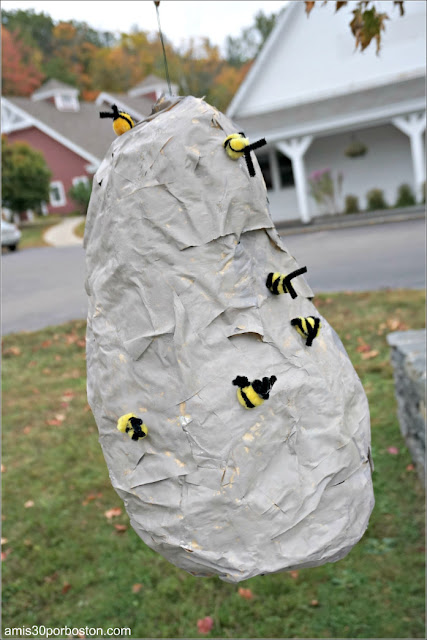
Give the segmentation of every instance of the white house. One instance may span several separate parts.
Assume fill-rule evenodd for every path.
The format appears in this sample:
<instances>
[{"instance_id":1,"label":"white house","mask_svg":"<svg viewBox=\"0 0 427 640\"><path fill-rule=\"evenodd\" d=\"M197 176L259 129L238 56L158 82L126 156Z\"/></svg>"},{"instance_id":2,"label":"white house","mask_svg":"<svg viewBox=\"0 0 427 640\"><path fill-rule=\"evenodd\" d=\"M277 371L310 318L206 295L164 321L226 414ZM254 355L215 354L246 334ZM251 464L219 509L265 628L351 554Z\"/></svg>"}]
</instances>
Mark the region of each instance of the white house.
<instances>
[{"instance_id":1,"label":"white house","mask_svg":"<svg viewBox=\"0 0 427 640\"><path fill-rule=\"evenodd\" d=\"M411 185L418 202L422 200L425 181L425 144L426 0L405 1L405 15L401 18L397 5L383 0L377 5L390 16L383 33L381 52L376 56L375 41L363 52L355 49L355 41L349 27L355 2L351 2L335 14L335 2L317 2L310 15L306 15L304 1L293 1L288 5L230 105L227 113L252 141L265 137L268 144L258 156L269 191L270 210L276 222L301 218L303 222L308 222L315 216L326 212L316 204L310 193L308 178L314 172L329 168L337 184L337 177L340 172L342 185L335 212L342 211L345 195L357 195L361 208L366 207L366 193L373 188L382 189L389 204L395 203L398 187L404 183ZM366 148L366 154L348 158L345 151L356 145Z\"/></svg>"}]
</instances>

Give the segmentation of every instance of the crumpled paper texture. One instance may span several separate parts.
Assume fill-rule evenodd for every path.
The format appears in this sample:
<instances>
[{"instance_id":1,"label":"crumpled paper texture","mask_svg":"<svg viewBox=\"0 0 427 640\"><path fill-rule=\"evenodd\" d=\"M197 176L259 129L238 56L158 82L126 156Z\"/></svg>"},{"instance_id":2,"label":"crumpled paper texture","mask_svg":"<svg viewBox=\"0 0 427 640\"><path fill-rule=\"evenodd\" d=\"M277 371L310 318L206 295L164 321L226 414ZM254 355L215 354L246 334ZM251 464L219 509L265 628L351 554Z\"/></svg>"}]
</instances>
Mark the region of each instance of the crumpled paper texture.
<instances>
[{"instance_id":1,"label":"crumpled paper texture","mask_svg":"<svg viewBox=\"0 0 427 640\"><path fill-rule=\"evenodd\" d=\"M296 316L320 315L311 302L313 293L302 275L292 281L298 297L271 294L265 284L269 271L288 273L300 267L279 238L269 213L265 183L253 153L256 177L250 178L244 157L234 162L223 150L223 139L240 128L200 98L165 98L155 113L113 142L94 179L85 235L89 305L87 337L88 398L99 429L100 441L114 488L123 500L134 529L147 545L178 566L197 576L217 575L227 582L238 582L259 574L315 566L344 557L363 535L374 503L371 478L369 409L363 388L336 333L323 317L320 334L309 349L289 322ZM238 402L232 381L238 374L253 379L274 375L278 378L268 401L254 410L245 410ZM131 411L148 425L148 437L136 442L116 429L118 417Z\"/></svg>"}]
</instances>

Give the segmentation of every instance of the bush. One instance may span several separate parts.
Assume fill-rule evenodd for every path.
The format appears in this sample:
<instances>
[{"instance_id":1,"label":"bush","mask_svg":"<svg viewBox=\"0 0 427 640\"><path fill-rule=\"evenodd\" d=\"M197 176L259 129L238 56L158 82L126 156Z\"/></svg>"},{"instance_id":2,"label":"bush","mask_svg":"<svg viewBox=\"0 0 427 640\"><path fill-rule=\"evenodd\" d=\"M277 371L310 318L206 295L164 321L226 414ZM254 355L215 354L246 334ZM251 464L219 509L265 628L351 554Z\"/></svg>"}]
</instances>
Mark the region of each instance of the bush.
<instances>
[{"instance_id":1,"label":"bush","mask_svg":"<svg viewBox=\"0 0 427 640\"><path fill-rule=\"evenodd\" d=\"M411 206L416 204L416 200L411 187L407 184L403 184L399 186L398 191L397 199L394 207L404 207Z\"/></svg>"},{"instance_id":2,"label":"bush","mask_svg":"<svg viewBox=\"0 0 427 640\"><path fill-rule=\"evenodd\" d=\"M345 199L345 213L348 214L360 212L358 197L354 195L347 195Z\"/></svg>"},{"instance_id":3,"label":"bush","mask_svg":"<svg viewBox=\"0 0 427 640\"><path fill-rule=\"evenodd\" d=\"M86 216L88 207L91 194L92 186L90 182L79 182L69 189L68 193L69 197L80 207L82 213Z\"/></svg>"},{"instance_id":4,"label":"bush","mask_svg":"<svg viewBox=\"0 0 427 640\"><path fill-rule=\"evenodd\" d=\"M367 200L367 210L372 211L384 209L389 208L385 200L383 190L379 189L373 189L368 192L366 196Z\"/></svg>"}]
</instances>

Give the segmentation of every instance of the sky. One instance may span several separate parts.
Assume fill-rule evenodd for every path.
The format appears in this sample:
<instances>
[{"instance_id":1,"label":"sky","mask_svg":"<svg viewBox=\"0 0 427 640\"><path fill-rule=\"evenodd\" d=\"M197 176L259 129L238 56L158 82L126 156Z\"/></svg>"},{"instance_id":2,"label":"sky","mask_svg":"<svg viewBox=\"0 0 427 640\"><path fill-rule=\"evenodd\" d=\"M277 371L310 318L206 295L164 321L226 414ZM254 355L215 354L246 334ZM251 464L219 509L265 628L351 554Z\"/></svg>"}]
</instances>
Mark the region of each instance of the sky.
<instances>
[{"instance_id":1,"label":"sky","mask_svg":"<svg viewBox=\"0 0 427 640\"><path fill-rule=\"evenodd\" d=\"M241 29L250 26L256 13L261 9L268 14L278 11L289 2L285 0L162 0L160 4L160 17L163 34L176 45L180 45L182 41L192 37L208 36L213 43L222 46L227 35L240 35ZM43 12L51 16L54 21L74 19L80 21L84 21L97 30L129 32L133 25L137 25L141 30L157 31L157 20L154 2L150 0L85 0L40 1L36 0L2 0L2 10L20 9L24 10L33 9L38 13Z\"/></svg>"}]
</instances>

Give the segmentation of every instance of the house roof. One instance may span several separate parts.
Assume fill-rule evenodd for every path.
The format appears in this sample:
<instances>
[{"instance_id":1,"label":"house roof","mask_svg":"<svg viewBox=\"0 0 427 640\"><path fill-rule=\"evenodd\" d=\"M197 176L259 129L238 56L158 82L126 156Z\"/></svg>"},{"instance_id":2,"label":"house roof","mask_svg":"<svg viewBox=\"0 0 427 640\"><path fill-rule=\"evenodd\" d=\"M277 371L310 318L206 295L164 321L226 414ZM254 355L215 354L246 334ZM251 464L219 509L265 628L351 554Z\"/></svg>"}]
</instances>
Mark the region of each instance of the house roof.
<instances>
[{"instance_id":1,"label":"house roof","mask_svg":"<svg viewBox=\"0 0 427 640\"><path fill-rule=\"evenodd\" d=\"M390 17L383 35L381 51L377 56L374 43L363 52L355 51L355 42L348 25L355 2L349 2L347 7L335 13L335 2L317 6L307 17L304 3L293 0L281 16L258 57L229 106L227 114L237 119L253 117L263 114L269 117L271 113L280 110L293 110L297 106L350 95L357 101L358 94L380 87L385 88L411 78L424 78L426 73L425 46L425 23L426 3L414 1L405 4L405 15L400 18L392 0L383 0L382 7Z\"/></svg>"},{"instance_id":2,"label":"house roof","mask_svg":"<svg viewBox=\"0 0 427 640\"><path fill-rule=\"evenodd\" d=\"M129 111L132 116L139 117L145 117L151 114L151 110L153 105L153 101L141 96L137 97L131 96L126 93L121 93L101 92L97 99L96 104L104 103L117 104L117 106Z\"/></svg>"},{"instance_id":3,"label":"house roof","mask_svg":"<svg viewBox=\"0 0 427 640\"><path fill-rule=\"evenodd\" d=\"M150 74L142 81L130 90L138 90L146 87L150 87L156 85L165 85L167 84L166 80L163 79L153 74Z\"/></svg>"},{"instance_id":4,"label":"house roof","mask_svg":"<svg viewBox=\"0 0 427 640\"><path fill-rule=\"evenodd\" d=\"M59 134L101 161L108 149L112 141L116 138L110 121L99 118L100 106L92 102L80 102L80 111L72 112L59 111L52 103L45 101L32 101L30 98L7 96L9 102L50 128ZM132 99L140 105L139 111L144 116L151 114L152 105L149 101Z\"/></svg>"},{"instance_id":5,"label":"house roof","mask_svg":"<svg viewBox=\"0 0 427 640\"><path fill-rule=\"evenodd\" d=\"M55 79L50 79L35 91L31 94L36 97L40 94L43 94L49 92L53 92L59 90L73 90L78 92L77 88L62 82Z\"/></svg>"},{"instance_id":6,"label":"house roof","mask_svg":"<svg viewBox=\"0 0 427 640\"><path fill-rule=\"evenodd\" d=\"M261 137L265 136L269 142L286 137L314 134L327 134L338 131L339 129L348 130L352 128L368 127L381 122L388 121L392 118L419 110L425 110L425 78L412 78L404 81L350 94L335 96L328 99L313 101L287 108L270 111L267 117L264 113L248 116L241 116L236 118L239 127L248 135Z\"/></svg>"}]
</instances>

